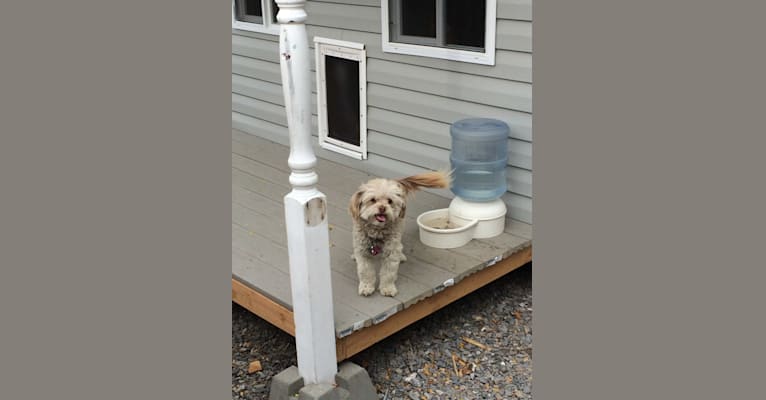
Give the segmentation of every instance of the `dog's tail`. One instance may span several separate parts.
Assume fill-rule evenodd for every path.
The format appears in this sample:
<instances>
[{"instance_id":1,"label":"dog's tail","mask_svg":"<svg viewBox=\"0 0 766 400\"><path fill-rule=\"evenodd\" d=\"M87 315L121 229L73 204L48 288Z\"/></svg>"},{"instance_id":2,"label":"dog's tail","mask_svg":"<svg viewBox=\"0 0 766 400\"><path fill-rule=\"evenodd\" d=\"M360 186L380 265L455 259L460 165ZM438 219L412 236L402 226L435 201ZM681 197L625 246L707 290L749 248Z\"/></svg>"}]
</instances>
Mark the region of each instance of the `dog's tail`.
<instances>
[{"instance_id":1,"label":"dog's tail","mask_svg":"<svg viewBox=\"0 0 766 400\"><path fill-rule=\"evenodd\" d=\"M397 182L404 188L406 193L410 193L418 190L422 187L431 188L449 188L451 181L451 173L446 171L440 170L442 171L432 171L404 178L398 180Z\"/></svg>"}]
</instances>

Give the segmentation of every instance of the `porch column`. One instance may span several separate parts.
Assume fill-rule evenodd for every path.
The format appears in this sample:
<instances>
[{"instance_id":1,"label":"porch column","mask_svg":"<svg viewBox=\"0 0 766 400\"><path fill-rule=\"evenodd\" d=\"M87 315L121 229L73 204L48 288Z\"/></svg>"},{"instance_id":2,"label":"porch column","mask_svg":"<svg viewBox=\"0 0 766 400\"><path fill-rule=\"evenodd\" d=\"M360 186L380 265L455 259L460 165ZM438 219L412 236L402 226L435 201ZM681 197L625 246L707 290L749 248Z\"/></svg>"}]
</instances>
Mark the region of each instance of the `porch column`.
<instances>
[{"instance_id":1,"label":"porch column","mask_svg":"<svg viewBox=\"0 0 766 400\"><path fill-rule=\"evenodd\" d=\"M318 176L314 169L317 160L311 145L311 96L310 57L305 21L307 17L304 7L306 0L276 0L280 10L276 16L280 26L279 46L282 84L287 116L290 146L288 164L292 171L289 178L292 190L284 199L290 273L297 353L298 370L306 385L318 383L334 383L337 366L334 328L326 196L317 189Z\"/></svg>"}]
</instances>

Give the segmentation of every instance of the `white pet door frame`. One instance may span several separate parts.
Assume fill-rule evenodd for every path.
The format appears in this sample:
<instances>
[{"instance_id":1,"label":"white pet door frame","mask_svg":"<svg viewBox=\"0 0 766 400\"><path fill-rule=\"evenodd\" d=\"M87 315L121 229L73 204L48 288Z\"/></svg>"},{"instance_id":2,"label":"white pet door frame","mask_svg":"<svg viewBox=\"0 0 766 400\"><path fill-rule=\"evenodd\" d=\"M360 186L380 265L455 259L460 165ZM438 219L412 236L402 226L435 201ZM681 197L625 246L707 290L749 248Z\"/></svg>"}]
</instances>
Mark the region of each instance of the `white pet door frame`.
<instances>
[{"instance_id":1,"label":"white pet door frame","mask_svg":"<svg viewBox=\"0 0 766 400\"><path fill-rule=\"evenodd\" d=\"M324 38L314 37L315 46L319 143L322 148L349 156L361 160L367 159L367 138L366 67L366 52L363 44ZM349 101L341 102L336 99L328 99L328 88L326 56L334 57L333 66L340 60L336 59L355 61L358 65L358 85L354 85L350 82L332 82L329 92L333 92L336 86L341 86L345 88L344 96L358 95L358 111L355 106L356 99L351 99L353 111L343 110L342 104L348 104ZM352 132L345 132L340 136L334 132L330 132L330 127L337 118L345 119L346 125L356 126L356 121L348 119L348 114L358 112L358 141ZM347 136L349 140L342 140L341 136ZM328 115L328 111L338 115ZM344 67L349 68L346 62Z\"/></svg>"}]
</instances>

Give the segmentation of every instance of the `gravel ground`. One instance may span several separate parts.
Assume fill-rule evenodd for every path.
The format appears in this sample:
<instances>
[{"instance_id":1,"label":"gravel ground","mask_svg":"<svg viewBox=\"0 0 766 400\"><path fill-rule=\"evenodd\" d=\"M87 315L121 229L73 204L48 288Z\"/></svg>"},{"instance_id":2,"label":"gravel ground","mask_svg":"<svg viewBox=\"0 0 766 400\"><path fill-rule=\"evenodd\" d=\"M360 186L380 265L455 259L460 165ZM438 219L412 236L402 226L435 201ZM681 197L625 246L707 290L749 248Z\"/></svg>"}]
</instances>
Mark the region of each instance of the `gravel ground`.
<instances>
[{"instance_id":1,"label":"gravel ground","mask_svg":"<svg viewBox=\"0 0 766 400\"><path fill-rule=\"evenodd\" d=\"M470 295L415 323L353 357L352 361L366 368L378 390L380 399L531 399L532 371L532 302L531 265L526 265ZM267 399L270 381L273 376L291 365L297 365L293 338L234 303L232 309L232 399ZM260 360L262 371L248 373L249 363Z\"/></svg>"}]
</instances>

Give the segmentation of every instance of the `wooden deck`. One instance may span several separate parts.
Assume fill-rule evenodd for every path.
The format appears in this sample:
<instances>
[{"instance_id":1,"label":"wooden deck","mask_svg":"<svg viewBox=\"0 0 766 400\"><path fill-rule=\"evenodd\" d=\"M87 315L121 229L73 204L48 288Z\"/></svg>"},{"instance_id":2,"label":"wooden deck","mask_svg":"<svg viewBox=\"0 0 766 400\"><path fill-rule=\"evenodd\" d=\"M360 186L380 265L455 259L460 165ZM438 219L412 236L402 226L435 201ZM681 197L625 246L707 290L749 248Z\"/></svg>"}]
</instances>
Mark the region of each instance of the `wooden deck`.
<instances>
[{"instance_id":1,"label":"wooden deck","mask_svg":"<svg viewBox=\"0 0 766 400\"><path fill-rule=\"evenodd\" d=\"M408 213L403 244L408 260L400 265L397 285L399 293L393 299L376 293L369 297L358 296L355 264L351 256L351 221L347 211L348 200L359 184L373 177L364 172L319 158L317 169L319 176L319 189L327 196L329 209L334 315L338 361L348 358L401 329L530 261L532 256L532 225L509 219L502 235L488 239L474 240L461 248L445 250L430 248L419 241L415 218L422 212L448 206L450 200L427 192L418 192L408 203ZM284 195L290 191L287 165L288 147L235 130L232 134L232 299L237 303L283 330L294 336L283 202Z\"/></svg>"}]
</instances>

